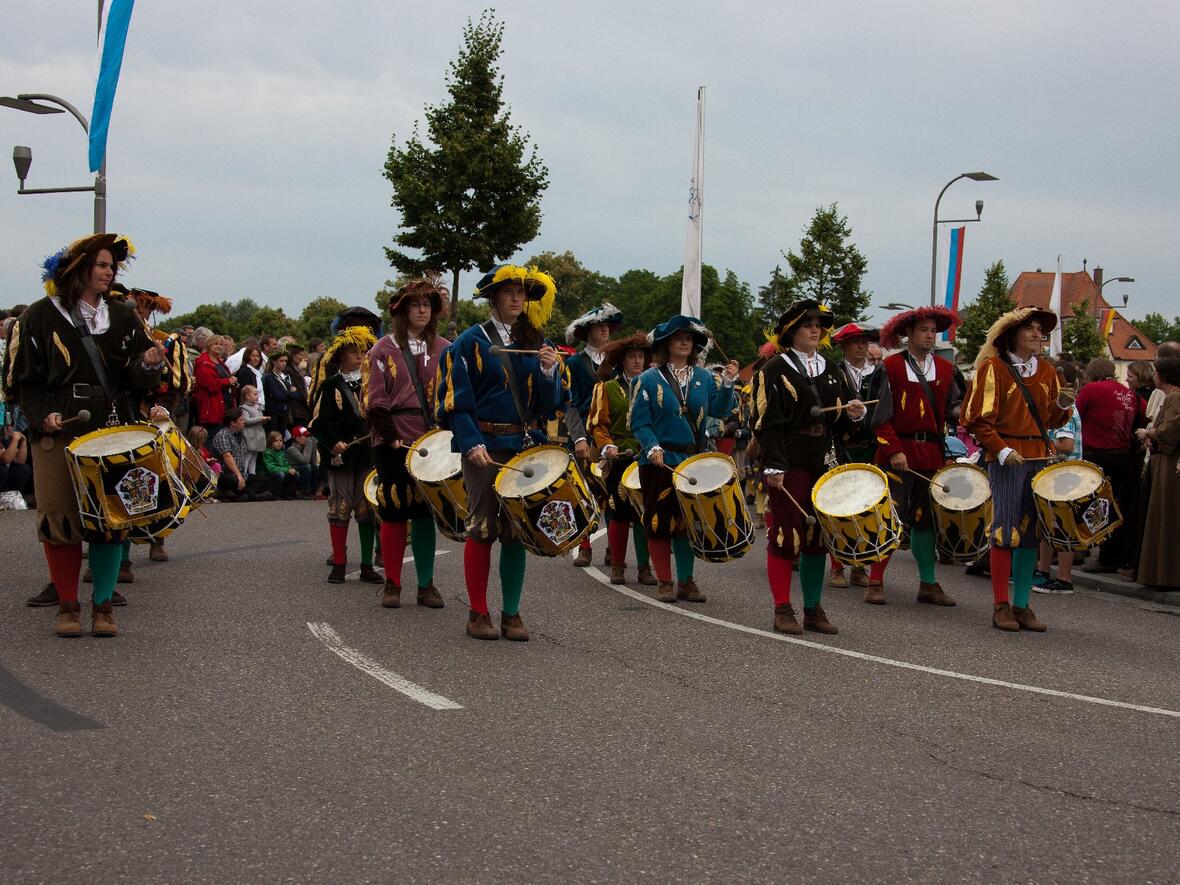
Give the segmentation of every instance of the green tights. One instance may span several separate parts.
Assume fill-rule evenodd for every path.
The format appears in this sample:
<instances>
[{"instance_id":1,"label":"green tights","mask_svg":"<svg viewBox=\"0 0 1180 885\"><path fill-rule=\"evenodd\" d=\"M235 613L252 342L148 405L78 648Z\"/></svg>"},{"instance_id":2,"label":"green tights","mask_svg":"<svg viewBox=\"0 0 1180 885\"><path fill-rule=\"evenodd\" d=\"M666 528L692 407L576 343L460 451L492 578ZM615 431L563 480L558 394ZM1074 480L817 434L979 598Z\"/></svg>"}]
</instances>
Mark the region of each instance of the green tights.
<instances>
[{"instance_id":1,"label":"green tights","mask_svg":"<svg viewBox=\"0 0 1180 885\"><path fill-rule=\"evenodd\" d=\"M936 571L937 556L936 551L936 532L931 529L912 529L910 535L910 543L911 551L918 565L919 578L921 582L931 584L937 582Z\"/></svg>"},{"instance_id":2,"label":"green tights","mask_svg":"<svg viewBox=\"0 0 1180 885\"><path fill-rule=\"evenodd\" d=\"M109 601L113 596L123 555L123 545L119 543L90 543L89 548L89 562L93 578L93 601L95 605L101 605Z\"/></svg>"},{"instance_id":3,"label":"green tights","mask_svg":"<svg viewBox=\"0 0 1180 885\"><path fill-rule=\"evenodd\" d=\"M1018 547L1013 550L1012 560L1013 604L1015 608L1025 609L1029 606L1038 549L1030 547Z\"/></svg>"},{"instance_id":4,"label":"green tights","mask_svg":"<svg viewBox=\"0 0 1180 885\"><path fill-rule=\"evenodd\" d=\"M374 522L357 522L361 551L361 566L371 567L373 563L373 556L375 529Z\"/></svg>"},{"instance_id":5,"label":"green tights","mask_svg":"<svg viewBox=\"0 0 1180 885\"><path fill-rule=\"evenodd\" d=\"M432 517L421 517L410 520L410 544L415 566L417 583L419 587L426 587L432 584L435 563L436 541L435 524Z\"/></svg>"},{"instance_id":6,"label":"green tights","mask_svg":"<svg viewBox=\"0 0 1180 885\"><path fill-rule=\"evenodd\" d=\"M675 565L675 569L678 582L683 583L693 579L695 559L689 542L686 536L676 536L671 539L671 544Z\"/></svg>"},{"instance_id":7,"label":"green tights","mask_svg":"<svg viewBox=\"0 0 1180 885\"><path fill-rule=\"evenodd\" d=\"M826 572L827 560L826 554L803 553L799 558L799 568L800 582L802 589L805 609L812 609L820 604Z\"/></svg>"},{"instance_id":8,"label":"green tights","mask_svg":"<svg viewBox=\"0 0 1180 885\"><path fill-rule=\"evenodd\" d=\"M637 520L632 523L632 535L634 544L636 560L637 565L641 568L646 567L650 564L650 559L645 535L644 534L641 521Z\"/></svg>"},{"instance_id":9,"label":"green tights","mask_svg":"<svg viewBox=\"0 0 1180 885\"><path fill-rule=\"evenodd\" d=\"M499 566L499 573L503 597L502 610L505 615L512 616L519 614L524 580L527 554L523 545L518 542L502 542L500 547Z\"/></svg>"}]
</instances>

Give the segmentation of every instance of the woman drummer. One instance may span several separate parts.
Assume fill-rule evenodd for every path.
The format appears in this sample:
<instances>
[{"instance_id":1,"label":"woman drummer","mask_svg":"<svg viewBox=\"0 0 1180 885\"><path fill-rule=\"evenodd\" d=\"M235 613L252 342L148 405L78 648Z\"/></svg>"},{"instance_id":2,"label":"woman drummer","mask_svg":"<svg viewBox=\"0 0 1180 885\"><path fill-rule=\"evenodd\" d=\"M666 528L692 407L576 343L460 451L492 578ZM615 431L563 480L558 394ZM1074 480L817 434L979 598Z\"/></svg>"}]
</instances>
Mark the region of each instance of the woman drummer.
<instances>
[{"instance_id":1,"label":"woman drummer","mask_svg":"<svg viewBox=\"0 0 1180 885\"><path fill-rule=\"evenodd\" d=\"M1055 313L1027 306L1004 314L992 326L975 362L976 372L962 414L962 423L983 447L992 491L993 509L990 567L994 601L993 626L1004 631L1046 631L1046 625L1039 621L1029 605L1038 549L1038 520L1032 488L1033 477L1056 452L1047 432L1069 422L1074 396L1070 388L1061 388L1054 365L1037 356L1058 320ZM1011 605L1009 601L1009 576L1014 584Z\"/></svg>"},{"instance_id":2,"label":"woman drummer","mask_svg":"<svg viewBox=\"0 0 1180 885\"><path fill-rule=\"evenodd\" d=\"M703 604L706 599L693 580L694 559L672 484L673 469L691 455L703 452L706 417L726 418L734 408L734 380L739 372L736 362L728 363L720 377L696 364L699 355L709 342L710 334L698 318L676 314L652 331L653 365L640 376L631 405L629 425L639 445L639 468L644 510L642 521L658 583L656 594L659 601L669 603L681 600ZM675 554L677 585L672 584L671 559Z\"/></svg>"},{"instance_id":3,"label":"woman drummer","mask_svg":"<svg viewBox=\"0 0 1180 885\"><path fill-rule=\"evenodd\" d=\"M602 348L603 358L598 370L599 381L593 390L586 428L602 455L607 498L606 508L608 547L611 556L611 584L625 584L626 555L629 532L634 534L639 584L656 585L651 571L648 552L639 516L619 489L622 475L633 461L639 445L628 427L628 416L634 388L642 372L650 366L653 348L647 333L639 331L628 337L608 343Z\"/></svg>"},{"instance_id":4,"label":"woman drummer","mask_svg":"<svg viewBox=\"0 0 1180 885\"><path fill-rule=\"evenodd\" d=\"M447 290L434 275L411 281L398 289L390 299L391 331L377 342L365 357L369 377L367 418L369 423L374 464L378 477L377 511L380 518L380 537L385 576L381 605L387 608L400 607L402 562L408 537L414 560L417 582L417 605L441 609L445 603L433 583L436 538L434 520L406 465L409 446L434 425L433 407L436 372L449 341L436 333L438 318L447 316Z\"/></svg>"},{"instance_id":5,"label":"woman drummer","mask_svg":"<svg viewBox=\"0 0 1180 885\"><path fill-rule=\"evenodd\" d=\"M540 333L552 310L556 292L553 278L531 266L496 265L476 284L475 297L488 298L492 319L462 332L443 354L437 397L437 413L441 424L453 432L452 449L461 454L469 514L466 525L468 536L464 552L464 571L470 607L465 633L475 639L527 641L530 636L520 614L526 559L526 549L513 535L493 486L501 465L531 445L548 442L543 429L568 402L568 389L556 350ZM500 542L499 571L503 600L500 632L491 623L487 599L492 547L497 538Z\"/></svg>"},{"instance_id":6,"label":"woman drummer","mask_svg":"<svg viewBox=\"0 0 1180 885\"><path fill-rule=\"evenodd\" d=\"M819 525L815 521L810 492L828 468L826 463L835 435L852 432L865 415L865 406L853 395L845 373L818 353L819 344L833 324L831 311L812 300L800 300L784 311L775 329L780 354L768 360L754 378L753 404L754 434L760 448L764 482L769 498L767 572L774 604L774 631L797 635L805 629L832 635L838 632L820 605L826 568L826 552ZM805 619L800 627L789 599L794 560L798 559Z\"/></svg>"}]
</instances>

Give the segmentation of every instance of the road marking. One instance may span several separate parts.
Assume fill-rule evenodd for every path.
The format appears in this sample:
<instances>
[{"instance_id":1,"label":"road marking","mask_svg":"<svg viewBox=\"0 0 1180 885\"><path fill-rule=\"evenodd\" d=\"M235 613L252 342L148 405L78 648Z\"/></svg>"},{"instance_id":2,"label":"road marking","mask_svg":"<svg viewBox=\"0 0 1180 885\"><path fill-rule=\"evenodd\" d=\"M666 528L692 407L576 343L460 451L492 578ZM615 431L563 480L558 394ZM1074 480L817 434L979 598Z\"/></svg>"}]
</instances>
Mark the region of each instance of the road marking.
<instances>
[{"instance_id":1,"label":"road marking","mask_svg":"<svg viewBox=\"0 0 1180 885\"><path fill-rule=\"evenodd\" d=\"M413 561L413 554L411 553L405 555L402 560L403 564L409 563ZM440 556L448 554L450 550L442 549L444 550L436 550L435 555L436 558ZM346 578L354 577L360 574L360 569L346 575ZM385 566L374 564L374 568L383 572Z\"/></svg>"},{"instance_id":2,"label":"road marking","mask_svg":"<svg viewBox=\"0 0 1180 885\"><path fill-rule=\"evenodd\" d=\"M592 577L612 590L659 609L706 623L757 636L868 662L949 678L1031 693L1180 719L1180 711L1135 704L969 674L881 657L747 626L691 611L674 604L663 603L625 586L611 584L608 576L593 565L584 570ZM592 541L602 535L601 531L592 536Z\"/></svg>"},{"instance_id":3,"label":"road marking","mask_svg":"<svg viewBox=\"0 0 1180 885\"><path fill-rule=\"evenodd\" d=\"M344 645L342 638L325 622L307 622L308 630L332 652L343 660L411 699L435 710L460 710L462 706L448 699L410 681L401 675L387 669L363 653Z\"/></svg>"},{"instance_id":4,"label":"road marking","mask_svg":"<svg viewBox=\"0 0 1180 885\"><path fill-rule=\"evenodd\" d=\"M105 728L105 725L64 707L26 685L2 665L0 665L0 702L17 713L56 732L65 732Z\"/></svg>"}]
</instances>

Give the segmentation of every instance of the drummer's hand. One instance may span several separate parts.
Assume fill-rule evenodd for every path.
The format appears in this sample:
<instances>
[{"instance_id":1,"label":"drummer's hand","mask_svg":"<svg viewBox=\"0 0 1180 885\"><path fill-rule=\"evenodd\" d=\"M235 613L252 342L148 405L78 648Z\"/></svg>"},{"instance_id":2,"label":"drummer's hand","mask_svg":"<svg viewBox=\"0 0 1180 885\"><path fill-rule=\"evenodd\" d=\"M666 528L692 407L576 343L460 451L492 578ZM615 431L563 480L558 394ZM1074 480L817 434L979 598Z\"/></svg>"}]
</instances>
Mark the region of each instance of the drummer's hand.
<instances>
[{"instance_id":1,"label":"drummer's hand","mask_svg":"<svg viewBox=\"0 0 1180 885\"><path fill-rule=\"evenodd\" d=\"M487 467L493 465L493 460L485 447L481 445L476 447L469 452L467 457L474 467Z\"/></svg>"},{"instance_id":2,"label":"drummer's hand","mask_svg":"<svg viewBox=\"0 0 1180 885\"><path fill-rule=\"evenodd\" d=\"M866 414L867 410L863 402L858 399L853 399L848 402L845 407L850 417L856 420L860 420Z\"/></svg>"},{"instance_id":3,"label":"drummer's hand","mask_svg":"<svg viewBox=\"0 0 1180 885\"><path fill-rule=\"evenodd\" d=\"M333 447L332 452L335 454L340 454L344 453L347 449L347 444L342 441L337 443Z\"/></svg>"},{"instance_id":4,"label":"drummer's hand","mask_svg":"<svg viewBox=\"0 0 1180 885\"><path fill-rule=\"evenodd\" d=\"M603 460L614 458L618 457L618 447L612 444L602 447L601 454Z\"/></svg>"},{"instance_id":5,"label":"drummer's hand","mask_svg":"<svg viewBox=\"0 0 1180 885\"><path fill-rule=\"evenodd\" d=\"M550 370L558 363L558 358L556 350L552 346L545 344L539 351L538 356L541 367L546 371Z\"/></svg>"},{"instance_id":6,"label":"drummer's hand","mask_svg":"<svg viewBox=\"0 0 1180 885\"><path fill-rule=\"evenodd\" d=\"M153 366L158 365L164 362L166 358L166 353L162 344L156 343L153 347L146 351L142 355L142 361L145 366Z\"/></svg>"},{"instance_id":7,"label":"drummer's hand","mask_svg":"<svg viewBox=\"0 0 1180 885\"><path fill-rule=\"evenodd\" d=\"M724 376L726 380L731 382L735 381L738 376L740 369L737 362L732 360L724 367Z\"/></svg>"},{"instance_id":8,"label":"drummer's hand","mask_svg":"<svg viewBox=\"0 0 1180 885\"><path fill-rule=\"evenodd\" d=\"M649 453L648 458L648 462L658 467L664 467L665 464L662 450L656 450Z\"/></svg>"},{"instance_id":9,"label":"drummer's hand","mask_svg":"<svg viewBox=\"0 0 1180 885\"><path fill-rule=\"evenodd\" d=\"M576 442L574 446L574 453L577 458L584 460L589 458L590 454L590 447L585 439L581 439Z\"/></svg>"},{"instance_id":10,"label":"drummer's hand","mask_svg":"<svg viewBox=\"0 0 1180 885\"><path fill-rule=\"evenodd\" d=\"M292 467L288 471L288 475L293 476L297 474L297 473L296 469Z\"/></svg>"},{"instance_id":11,"label":"drummer's hand","mask_svg":"<svg viewBox=\"0 0 1180 885\"><path fill-rule=\"evenodd\" d=\"M149 414L149 419L152 423L165 422L170 419L170 415L167 409L158 405L154 405Z\"/></svg>"},{"instance_id":12,"label":"drummer's hand","mask_svg":"<svg viewBox=\"0 0 1180 885\"><path fill-rule=\"evenodd\" d=\"M49 434L56 433L62 429L62 417L60 413L55 412L48 415L43 419L42 426L42 432Z\"/></svg>"},{"instance_id":13,"label":"drummer's hand","mask_svg":"<svg viewBox=\"0 0 1180 885\"><path fill-rule=\"evenodd\" d=\"M1004 466L1018 466L1025 463L1025 458L1017 451L1013 450L1008 455L1004 462Z\"/></svg>"},{"instance_id":14,"label":"drummer's hand","mask_svg":"<svg viewBox=\"0 0 1180 885\"><path fill-rule=\"evenodd\" d=\"M764 474L764 483L767 488L782 491L784 487L784 474L780 473Z\"/></svg>"},{"instance_id":15,"label":"drummer's hand","mask_svg":"<svg viewBox=\"0 0 1180 885\"><path fill-rule=\"evenodd\" d=\"M901 472L908 470L908 460L904 452L898 452L890 457L890 465L893 470Z\"/></svg>"}]
</instances>

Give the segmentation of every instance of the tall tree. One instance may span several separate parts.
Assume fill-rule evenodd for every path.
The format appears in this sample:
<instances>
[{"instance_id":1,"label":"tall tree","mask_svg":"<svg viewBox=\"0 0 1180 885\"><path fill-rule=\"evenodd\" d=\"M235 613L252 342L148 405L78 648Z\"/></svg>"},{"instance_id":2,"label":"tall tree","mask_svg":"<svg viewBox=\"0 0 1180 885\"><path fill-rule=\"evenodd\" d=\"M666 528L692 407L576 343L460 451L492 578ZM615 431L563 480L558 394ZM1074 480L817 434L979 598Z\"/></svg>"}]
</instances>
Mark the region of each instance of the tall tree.
<instances>
[{"instance_id":1,"label":"tall tree","mask_svg":"<svg viewBox=\"0 0 1180 885\"><path fill-rule=\"evenodd\" d=\"M1088 299L1083 298L1072 305L1073 315L1065 323L1062 330L1062 346L1064 351L1070 353L1079 364L1085 365L1088 361L1104 354L1107 349L1098 326L1097 319L1093 316Z\"/></svg>"},{"instance_id":2,"label":"tall tree","mask_svg":"<svg viewBox=\"0 0 1180 885\"><path fill-rule=\"evenodd\" d=\"M799 252L783 252L791 271L787 284L791 299L810 298L830 306L838 323L862 320L873 294L861 287L868 262L851 240L852 231L845 217L840 215L837 203L827 207L818 207L800 242Z\"/></svg>"},{"instance_id":3,"label":"tall tree","mask_svg":"<svg viewBox=\"0 0 1180 885\"><path fill-rule=\"evenodd\" d=\"M956 331L956 344L961 353L973 359L985 343L988 330L1001 315L1016 308L1009 294L1011 286L1002 260L998 260L987 269L982 287L975 299L961 309L962 322Z\"/></svg>"},{"instance_id":4,"label":"tall tree","mask_svg":"<svg viewBox=\"0 0 1180 885\"><path fill-rule=\"evenodd\" d=\"M345 309L346 305L337 299L331 297L324 296L311 300L304 308L299 317L299 332L304 344L313 338L328 340L331 336L330 325L341 310Z\"/></svg>"},{"instance_id":5,"label":"tall tree","mask_svg":"<svg viewBox=\"0 0 1180 885\"><path fill-rule=\"evenodd\" d=\"M534 265L554 278L557 292L557 299L551 318L544 331L551 339L564 341L564 330L570 321L596 305L611 299L613 290L617 282L585 267L571 251L567 250L561 254L550 251L540 253L529 258L525 264Z\"/></svg>"},{"instance_id":6,"label":"tall tree","mask_svg":"<svg viewBox=\"0 0 1180 885\"><path fill-rule=\"evenodd\" d=\"M1134 323L1137 328L1151 339L1153 343L1159 344L1163 342L1180 338L1180 317L1175 317L1170 323L1162 313L1154 312L1148 314L1145 318Z\"/></svg>"},{"instance_id":7,"label":"tall tree","mask_svg":"<svg viewBox=\"0 0 1180 885\"><path fill-rule=\"evenodd\" d=\"M776 264L768 283L760 287L758 291L758 320L765 327L773 327L792 299L791 289L788 279L782 272L781 265Z\"/></svg>"},{"instance_id":8,"label":"tall tree","mask_svg":"<svg viewBox=\"0 0 1180 885\"><path fill-rule=\"evenodd\" d=\"M541 220L540 197L548 185L548 172L526 132L511 124L502 97L504 81L497 63L501 55L504 25L487 9L476 24L469 19L463 31L464 46L450 66L446 81L450 101L425 108L428 141L423 141L417 124L404 147L398 147L395 135L383 173L394 189L392 204L401 214L401 231L393 238L397 248L386 248L387 259L402 274L415 274L427 269L452 272L453 300L457 301L460 271L486 268L509 257L538 234ZM416 256L402 249L416 250Z\"/></svg>"}]
</instances>

